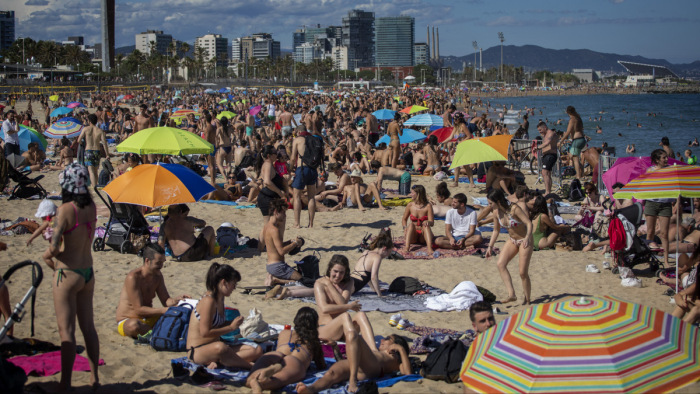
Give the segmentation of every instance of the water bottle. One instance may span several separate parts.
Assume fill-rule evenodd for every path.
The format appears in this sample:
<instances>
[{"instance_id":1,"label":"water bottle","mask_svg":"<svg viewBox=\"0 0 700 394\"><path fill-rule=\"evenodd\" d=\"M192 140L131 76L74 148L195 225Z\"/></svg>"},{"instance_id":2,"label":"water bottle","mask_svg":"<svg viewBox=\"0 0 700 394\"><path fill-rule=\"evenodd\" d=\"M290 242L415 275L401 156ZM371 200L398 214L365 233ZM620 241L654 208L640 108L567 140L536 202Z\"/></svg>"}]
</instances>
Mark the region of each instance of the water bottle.
<instances>
[{"instance_id":1,"label":"water bottle","mask_svg":"<svg viewBox=\"0 0 700 394\"><path fill-rule=\"evenodd\" d=\"M440 252L438 251L434 251L433 256L434 258L438 258L440 256Z\"/></svg>"},{"instance_id":2,"label":"water bottle","mask_svg":"<svg viewBox=\"0 0 700 394\"><path fill-rule=\"evenodd\" d=\"M420 257L424 257L427 256L427 253L423 251L421 251L416 253L416 256Z\"/></svg>"}]
</instances>

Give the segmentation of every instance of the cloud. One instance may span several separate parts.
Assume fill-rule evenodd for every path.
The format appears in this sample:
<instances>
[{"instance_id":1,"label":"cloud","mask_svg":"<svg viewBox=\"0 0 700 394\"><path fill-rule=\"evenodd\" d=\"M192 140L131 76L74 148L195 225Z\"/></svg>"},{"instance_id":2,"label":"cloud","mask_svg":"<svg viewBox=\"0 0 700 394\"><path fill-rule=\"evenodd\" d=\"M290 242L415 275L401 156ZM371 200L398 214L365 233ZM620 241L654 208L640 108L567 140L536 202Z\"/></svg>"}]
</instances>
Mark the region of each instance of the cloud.
<instances>
[{"instance_id":1,"label":"cloud","mask_svg":"<svg viewBox=\"0 0 700 394\"><path fill-rule=\"evenodd\" d=\"M610 0L610 2L616 4L620 4L624 2L626 0Z\"/></svg>"},{"instance_id":2,"label":"cloud","mask_svg":"<svg viewBox=\"0 0 700 394\"><path fill-rule=\"evenodd\" d=\"M29 0L24 4L27 6L47 6L49 3L49 1L47 0Z\"/></svg>"}]
</instances>

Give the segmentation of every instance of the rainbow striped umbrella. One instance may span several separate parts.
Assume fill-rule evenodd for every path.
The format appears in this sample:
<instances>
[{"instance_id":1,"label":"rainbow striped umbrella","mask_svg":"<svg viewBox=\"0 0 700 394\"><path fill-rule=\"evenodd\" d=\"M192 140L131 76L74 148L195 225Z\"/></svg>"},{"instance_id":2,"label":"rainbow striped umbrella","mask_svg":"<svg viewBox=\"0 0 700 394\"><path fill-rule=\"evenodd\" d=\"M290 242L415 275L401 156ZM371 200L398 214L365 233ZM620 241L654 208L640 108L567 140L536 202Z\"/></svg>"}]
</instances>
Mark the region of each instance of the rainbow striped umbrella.
<instances>
[{"instance_id":1,"label":"rainbow striped umbrella","mask_svg":"<svg viewBox=\"0 0 700 394\"><path fill-rule=\"evenodd\" d=\"M699 337L698 328L654 308L626 302L615 298L607 297L571 297L552 303L538 305L512 316L477 337L470 347L462 367L461 379L468 388L477 392L573 392L578 393L669 392L700 380Z\"/></svg>"},{"instance_id":2,"label":"rainbow striped umbrella","mask_svg":"<svg viewBox=\"0 0 700 394\"><path fill-rule=\"evenodd\" d=\"M74 138L79 136L82 130L83 126L75 118L71 118L67 117L60 120L52 124L44 131L44 135L50 138L55 139L62 139L63 137L70 138Z\"/></svg>"}]
</instances>

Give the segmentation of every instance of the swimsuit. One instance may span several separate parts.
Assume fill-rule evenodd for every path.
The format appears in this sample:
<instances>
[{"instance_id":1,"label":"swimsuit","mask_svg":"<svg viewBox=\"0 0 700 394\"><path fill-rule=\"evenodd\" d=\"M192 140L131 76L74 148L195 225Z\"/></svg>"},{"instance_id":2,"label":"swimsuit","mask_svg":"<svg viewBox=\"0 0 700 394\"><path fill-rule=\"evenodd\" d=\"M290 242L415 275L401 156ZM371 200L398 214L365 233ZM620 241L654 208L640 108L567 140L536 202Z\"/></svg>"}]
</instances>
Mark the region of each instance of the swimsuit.
<instances>
[{"instance_id":1,"label":"swimsuit","mask_svg":"<svg viewBox=\"0 0 700 394\"><path fill-rule=\"evenodd\" d=\"M152 317L140 318L138 320L152 328L154 327L160 316L150 316ZM125 333L123 328L124 324L129 318L119 321L117 329L118 333L122 336L127 336Z\"/></svg>"},{"instance_id":2,"label":"swimsuit","mask_svg":"<svg viewBox=\"0 0 700 394\"><path fill-rule=\"evenodd\" d=\"M352 273L356 274L361 277L359 279L352 277L354 284L354 294L358 293L361 289L365 287L369 282L371 278L371 272L366 270L365 265L365 261L368 254L363 255L363 271L353 271Z\"/></svg>"},{"instance_id":3,"label":"swimsuit","mask_svg":"<svg viewBox=\"0 0 700 394\"><path fill-rule=\"evenodd\" d=\"M57 270L57 286L62 280L63 276L65 276L65 271L71 271L76 273L80 275L84 278L85 283L87 283L94 278L94 272L92 266L87 268L77 268L73 269L65 268L61 268ZM69 202L73 207L75 215L75 225L71 228L63 232L64 235L70 233L82 225L85 225L87 229L89 238L92 239L93 235L94 235L92 223L96 223L96 219L89 222L85 222L81 223L78 220L78 212L77 208L73 202Z\"/></svg>"},{"instance_id":4,"label":"swimsuit","mask_svg":"<svg viewBox=\"0 0 700 394\"><path fill-rule=\"evenodd\" d=\"M196 239L193 245L189 248L183 253L178 256L173 254L173 257L178 261L182 262L186 262L197 261L205 259L209 254L209 245L208 241L204 238L204 234L202 231Z\"/></svg>"},{"instance_id":5,"label":"swimsuit","mask_svg":"<svg viewBox=\"0 0 700 394\"><path fill-rule=\"evenodd\" d=\"M586 139L583 137L578 137L580 138L575 138L572 140L572 144L569 150L572 156L579 156L586 144Z\"/></svg>"},{"instance_id":6,"label":"swimsuit","mask_svg":"<svg viewBox=\"0 0 700 394\"><path fill-rule=\"evenodd\" d=\"M220 314L217 307L215 313L212 320L212 329L219 328L225 326L226 324L225 314ZM197 346L190 347L188 354L189 359L194 362L194 349L198 348L206 345L210 343L205 343ZM201 320L196 306L193 312L197 320ZM208 297L206 296L212 297L208 294L206 294L201 297Z\"/></svg>"},{"instance_id":7,"label":"swimsuit","mask_svg":"<svg viewBox=\"0 0 700 394\"><path fill-rule=\"evenodd\" d=\"M410 220L415 223L416 229L417 234L422 234L422 223L428 220L428 216L426 214L422 217L418 218L411 214L410 216Z\"/></svg>"},{"instance_id":8,"label":"swimsuit","mask_svg":"<svg viewBox=\"0 0 700 394\"><path fill-rule=\"evenodd\" d=\"M84 161L84 162L87 167L91 167L91 166L95 167L99 165L100 158L100 154L99 150L85 150Z\"/></svg>"},{"instance_id":9,"label":"swimsuit","mask_svg":"<svg viewBox=\"0 0 700 394\"><path fill-rule=\"evenodd\" d=\"M518 220L514 219L511 215L507 215L507 219L508 219L506 224L504 224L501 217L498 217L498 220L501 226L507 229L514 228L521 224ZM516 240L511 235L510 240L514 245L519 246L523 243L524 243L525 239Z\"/></svg>"},{"instance_id":10,"label":"swimsuit","mask_svg":"<svg viewBox=\"0 0 700 394\"><path fill-rule=\"evenodd\" d=\"M539 241L546 236L544 232L540 229L542 215L541 214L538 218L537 224L534 229L533 234L533 246L534 250L538 251L539 249Z\"/></svg>"}]
</instances>

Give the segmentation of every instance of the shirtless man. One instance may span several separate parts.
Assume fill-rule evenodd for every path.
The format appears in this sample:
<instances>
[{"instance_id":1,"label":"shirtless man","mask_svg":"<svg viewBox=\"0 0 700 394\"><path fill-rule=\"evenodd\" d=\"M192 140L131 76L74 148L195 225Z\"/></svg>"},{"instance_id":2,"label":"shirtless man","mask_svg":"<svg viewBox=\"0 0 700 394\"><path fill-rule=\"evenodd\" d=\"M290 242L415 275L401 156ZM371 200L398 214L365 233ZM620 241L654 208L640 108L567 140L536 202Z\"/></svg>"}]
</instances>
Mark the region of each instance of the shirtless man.
<instances>
[{"instance_id":1,"label":"shirtless man","mask_svg":"<svg viewBox=\"0 0 700 394\"><path fill-rule=\"evenodd\" d=\"M215 254L216 235L214 229L210 226L206 226L206 221L188 216L189 212L189 207L185 204L177 204L168 207L168 213L166 219L161 227L159 238L159 245L164 248L167 243L172 251L172 256L179 261L186 262L203 260ZM194 236L195 228L202 229L198 237Z\"/></svg>"},{"instance_id":2,"label":"shirtless man","mask_svg":"<svg viewBox=\"0 0 700 394\"><path fill-rule=\"evenodd\" d=\"M303 158L307 148L306 143L306 138L317 138L322 139L319 133L310 134L307 132L302 132L293 140L292 147L292 153L290 163L295 172L294 180L292 184L293 191L294 221L294 228L300 228L300 218L302 205L301 198L301 194L305 188L309 199L308 209L309 217L309 228L313 227L316 204L316 200L310 196L316 196L316 183L318 176L318 169L309 166L303 163Z\"/></svg>"},{"instance_id":3,"label":"shirtless man","mask_svg":"<svg viewBox=\"0 0 700 394\"><path fill-rule=\"evenodd\" d=\"M365 123L366 127L367 135L371 135L373 134L378 135L379 131L379 127L378 122L376 116L371 113L366 107L363 111L363 115L365 118Z\"/></svg>"},{"instance_id":4,"label":"shirtless man","mask_svg":"<svg viewBox=\"0 0 700 394\"><path fill-rule=\"evenodd\" d=\"M77 141L79 144L85 139L85 160L84 162L89 172L91 185L96 186L98 179L98 174L97 170L100 163L100 143L102 144L105 154L110 157L108 145L105 134L101 129L96 126L98 120L96 114L89 114L88 119L90 124L82 129L81 133Z\"/></svg>"},{"instance_id":5,"label":"shirtless man","mask_svg":"<svg viewBox=\"0 0 700 394\"><path fill-rule=\"evenodd\" d=\"M374 163L375 167L372 168L377 171L378 175L376 182L377 190L381 192L384 178L386 179L399 182L398 194L406 196L410 194L412 177L409 172L388 166L376 167L376 163Z\"/></svg>"},{"instance_id":6,"label":"shirtless man","mask_svg":"<svg viewBox=\"0 0 700 394\"><path fill-rule=\"evenodd\" d=\"M28 143L28 150L22 153L22 157L24 157L28 167L32 171L40 171L43 167L43 163L46 157L43 151L40 150L38 143L34 142Z\"/></svg>"},{"instance_id":7,"label":"shirtless man","mask_svg":"<svg viewBox=\"0 0 700 394\"><path fill-rule=\"evenodd\" d=\"M244 158L249 155L253 155L252 151L248 147L247 140L241 140L239 146L234 149L234 166L238 167L242 163Z\"/></svg>"},{"instance_id":8,"label":"shirtless man","mask_svg":"<svg viewBox=\"0 0 700 394\"><path fill-rule=\"evenodd\" d=\"M152 329L159 317L166 312L169 307L176 305L180 301L190 297L185 295L173 299L168 293L161 270L165 261L165 251L158 244L148 244L143 250L143 266L133 270L127 274L121 293L116 313L117 329L120 335L135 338L139 335L143 335ZM153 299L157 296L163 306L162 308L153 308Z\"/></svg>"},{"instance_id":9,"label":"shirtless man","mask_svg":"<svg viewBox=\"0 0 700 394\"><path fill-rule=\"evenodd\" d=\"M140 113L134 118L135 123L134 128L134 133L148 128L155 127L155 122L153 118L147 114L148 105L144 104L140 104ZM144 155L143 159L145 163L149 163L153 160L155 160L155 155Z\"/></svg>"},{"instance_id":10,"label":"shirtless man","mask_svg":"<svg viewBox=\"0 0 700 394\"><path fill-rule=\"evenodd\" d=\"M268 274L264 285L269 286L301 280L302 276L299 272L284 262L284 256L293 250L302 246L302 241L299 237L293 241L283 242L282 238L284 229L286 224L286 217L287 205L285 201L281 199L273 199L270 203L269 212L270 218L263 228L262 237L267 253L267 263L266 267Z\"/></svg>"},{"instance_id":11,"label":"shirtless man","mask_svg":"<svg viewBox=\"0 0 700 394\"><path fill-rule=\"evenodd\" d=\"M537 129L542 137L542 142L539 147L542 153L542 175L544 180L545 190L545 196L548 196L551 192L552 180L551 176L553 168L555 167L558 159L557 154L558 136L556 131L549 129L546 123L541 120L537 125Z\"/></svg>"},{"instance_id":12,"label":"shirtless man","mask_svg":"<svg viewBox=\"0 0 700 394\"><path fill-rule=\"evenodd\" d=\"M338 201L342 198L343 192L346 186L350 185L351 182L350 177L343 169L341 163L330 163L328 166L328 172L336 175L338 179L337 188L332 190L325 190L320 193L316 196L316 200L319 202L323 201L326 198L334 196Z\"/></svg>"},{"instance_id":13,"label":"shirtless man","mask_svg":"<svg viewBox=\"0 0 700 394\"><path fill-rule=\"evenodd\" d=\"M283 108L282 113L278 117L279 121L281 124L281 134L283 138L292 133L293 128L297 125L296 121L293 117L292 113L290 113L288 109L290 108L286 104Z\"/></svg>"},{"instance_id":14,"label":"shirtless man","mask_svg":"<svg viewBox=\"0 0 700 394\"><path fill-rule=\"evenodd\" d=\"M245 127L246 139L251 140L253 136L253 133L255 129L255 117L248 111L247 116L246 114Z\"/></svg>"}]
</instances>

